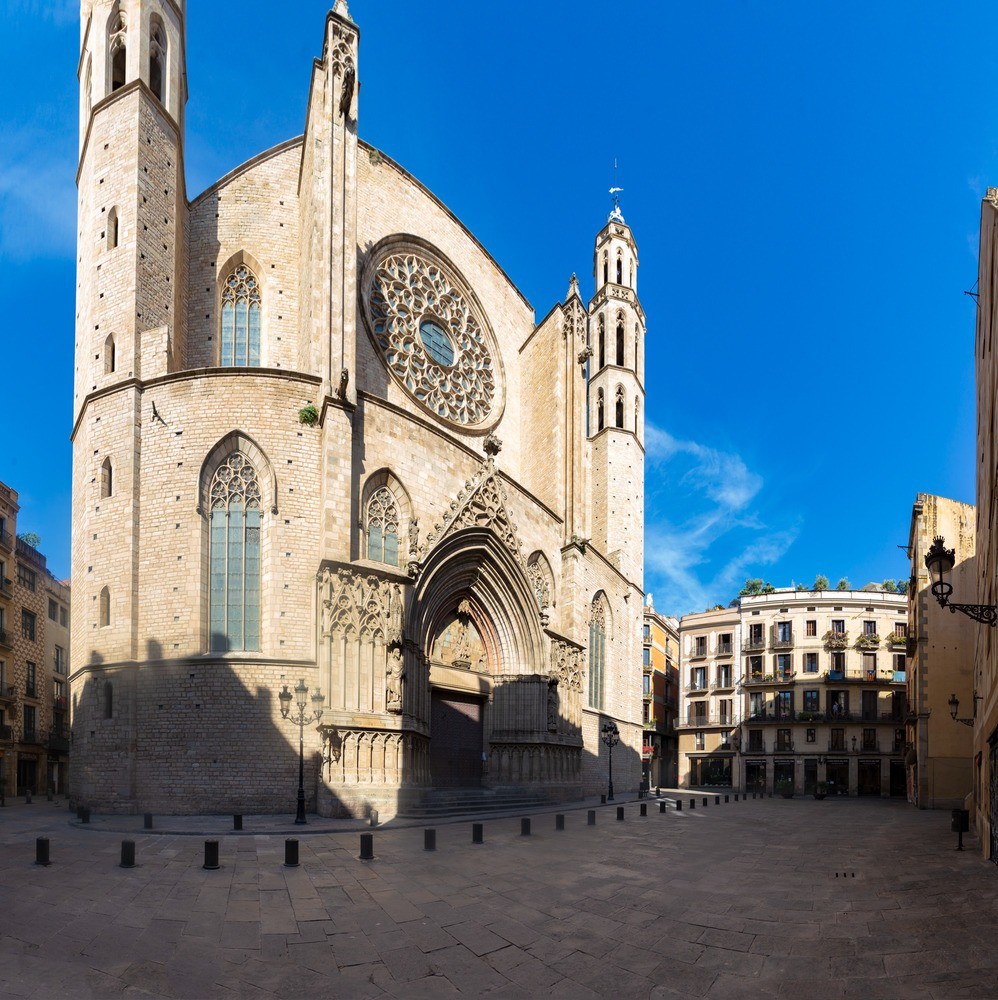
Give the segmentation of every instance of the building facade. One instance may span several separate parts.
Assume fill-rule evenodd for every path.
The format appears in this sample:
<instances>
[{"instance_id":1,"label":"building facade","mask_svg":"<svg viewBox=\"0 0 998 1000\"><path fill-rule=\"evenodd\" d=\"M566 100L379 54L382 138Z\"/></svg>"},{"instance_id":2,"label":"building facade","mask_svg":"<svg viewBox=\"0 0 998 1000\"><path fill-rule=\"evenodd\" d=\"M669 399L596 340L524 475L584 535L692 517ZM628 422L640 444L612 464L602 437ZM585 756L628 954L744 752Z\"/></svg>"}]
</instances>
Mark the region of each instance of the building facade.
<instances>
[{"instance_id":1,"label":"building facade","mask_svg":"<svg viewBox=\"0 0 998 1000\"><path fill-rule=\"evenodd\" d=\"M921 808L960 809L973 786L973 729L953 722L948 701L954 693L964 705L972 705L976 627L966 618L941 607L931 592L925 557L935 537L943 536L956 553L952 579L955 593L965 595L976 591L975 542L975 507L931 494L918 494L912 509L908 548L911 565L911 576L909 586L906 747L907 791L909 801Z\"/></svg>"},{"instance_id":2,"label":"building facade","mask_svg":"<svg viewBox=\"0 0 998 1000\"><path fill-rule=\"evenodd\" d=\"M682 617L680 624L681 672L685 703L680 720L680 782L683 787L731 787L749 791L811 793L824 781L830 794L905 795L905 655L907 639L907 602L904 596L879 592L855 591L812 592L778 589L774 593L740 598L735 606Z\"/></svg>"},{"instance_id":3,"label":"building facade","mask_svg":"<svg viewBox=\"0 0 998 1000\"><path fill-rule=\"evenodd\" d=\"M297 776L297 733L281 716L278 694L299 681L324 697L321 721L305 730L309 806L327 814L392 814L436 787L526 787L559 798L601 789L608 765L599 727L612 719L622 732L613 767L620 788L638 787L643 731L638 676L642 612L644 317L637 294L637 244L617 207L595 238L593 298L584 302L576 279L541 321L498 264L450 211L403 168L358 138L359 31L342 0L328 13L306 100L304 135L264 151L189 201L184 187L185 7L170 0L95 0L83 4L80 60L79 269L74 441L73 790L79 799L107 811L274 812L291 807Z\"/></svg>"},{"instance_id":4,"label":"building facade","mask_svg":"<svg viewBox=\"0 0 998 1000\"><path fill-rule=\"evenodd\" d=\"M650 593L645 602L643 630L642 685L644 738L643 753L643 782L646 787L673 787L677 781L678 767L678 741L675 727L678 717L678 621L655 611Z\"/></svg>"},{"instance_id":5,"label":"building facade","mask_svg":"<svg viewBox=\"0 0 998 1000\"><path fill-rule=\"evenodd\" d=\"M65 703L54 700L55 646L62 649L62 698L68 697L68 619L70 604L70 587L56 580L47 569L45 555L17 536L18 496L15 490L0 482L0 778L5 794L42 793L49 789L62 790L68 765L69 744ZM62 625L49 621L50 600L56 600L66 617Z\"/></svg>"}]
</instances>

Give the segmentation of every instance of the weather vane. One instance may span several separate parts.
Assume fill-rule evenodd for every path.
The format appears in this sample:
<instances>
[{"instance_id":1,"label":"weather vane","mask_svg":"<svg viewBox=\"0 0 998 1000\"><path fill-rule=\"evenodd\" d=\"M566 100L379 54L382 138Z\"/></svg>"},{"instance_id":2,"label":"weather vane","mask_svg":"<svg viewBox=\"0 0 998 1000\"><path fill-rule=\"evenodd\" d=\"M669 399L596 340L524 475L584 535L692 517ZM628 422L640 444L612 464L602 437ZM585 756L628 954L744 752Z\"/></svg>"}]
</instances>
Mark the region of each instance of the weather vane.
<instances>
[{"instance_id":1,"label":"weather vane","mask_svg":"<svg viewBox=\"0 0 998 1000\"><path fill-rule=\"evenodd\" d=\"M614 157L613 172L613 184L609 190L609 192L613 200L613 208L610 214L610 218L623 222L623 217L619 207L619 196L623 189L622 187L617 185L617 159Z\"/></svg>"}]
</instances>

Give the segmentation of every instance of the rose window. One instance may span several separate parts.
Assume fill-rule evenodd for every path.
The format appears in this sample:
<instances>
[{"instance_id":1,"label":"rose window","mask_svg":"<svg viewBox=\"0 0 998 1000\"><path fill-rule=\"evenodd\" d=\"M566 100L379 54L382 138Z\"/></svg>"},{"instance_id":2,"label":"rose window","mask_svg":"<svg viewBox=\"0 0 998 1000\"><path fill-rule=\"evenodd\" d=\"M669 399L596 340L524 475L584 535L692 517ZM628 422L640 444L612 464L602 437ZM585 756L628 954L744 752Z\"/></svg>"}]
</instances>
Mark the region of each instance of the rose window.
<instances>
[{"instance_id":1,"label":"rose window","mask_svg":"<svg viewBox=\"0 0 998 1000\"><path fill-rule=\"evenodd\" d=\"M432 259L426 251L394 247L368 265L365 280L365 319L390 371L410 395L439 418L468 426L483 425L493 415L500 392L496 357L491 336L471 296L446 266Z\"/></svg>"}]
</instances>

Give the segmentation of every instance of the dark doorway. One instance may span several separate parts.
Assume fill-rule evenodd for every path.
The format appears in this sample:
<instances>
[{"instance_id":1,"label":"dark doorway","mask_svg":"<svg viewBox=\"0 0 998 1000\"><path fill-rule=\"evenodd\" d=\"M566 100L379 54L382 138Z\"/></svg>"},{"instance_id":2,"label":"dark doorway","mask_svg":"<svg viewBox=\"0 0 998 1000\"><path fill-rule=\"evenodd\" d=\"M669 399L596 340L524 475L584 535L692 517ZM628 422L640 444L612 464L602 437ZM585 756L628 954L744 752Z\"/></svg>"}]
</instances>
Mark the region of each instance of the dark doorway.
<instances>
[{"instance_id":1,"label":"dark doorway","mask_svg":"<svg viewBox=\"0 0 998 1000\"><path fill-rule=\"evenodd\" d=\"M816 759L813 758L804 760L804 794L814 794L817 789L817 775L818 763Z\"/></svg>"},{"instance_id":2,"label":"dark doorway","mask_svg":"<svg viewBox=\"0 0 998 1000\"><path fill-rule=\"evenodd\" d=\"M858 766L858 795L881 795L881 772L879 760L860 760Z\"/></svg>"},{"instance_id":3,"label":"dark doorway","mask_svg":"<svg viewBox=\"0 0 998 1000\"><path fill-rule=\"evenodd\" d=\"M849 764L847 760L828 760L826 764L826 776L829 795L849 795Z\"/></svg>"},{"instance_id":4,"label":"dark doorway","mask_svg":"<svg viewBox=\"0 0 998 1000\"><path fill-rule=\"evenodd\" d=\"M903 761L894 760L890 762L890 795L893 797L906 797L906 781L905 766Z\"/></svg>"},{"instance_id":5,"label":"dark doorway","mask_svg":"<svg viewBox=\"0 0 998 1000\"><path fill-rule=\"evenodd\" d=\"M762 761L750 761L746 763L745 775L746 773L746 790L756 792L764 792L766 787L766 763Z\"/></svg>"},{"instance_id":6,"label":"dark doorway","mask_svg":"<svg viewBox=\"0 0 998 1000\"><path fill-rule=\"evenodd\" d=\"M482 773L483 729L483 703L479 697L434 689L431 696L430 758L433 787L479 787Z\"/></svg>"},{"instance_id":7,"label":"dark doorway","mask_svg":"<svg viewBox=\"0 0 998 1000\"><path fill-rule=\"evenodd\" d=\"M37 762L36 758L30 757L19 757L17 763L17 793L22 795L25 790L31 790L34 794L37 790Z\"/></svg>"}]
</instances>

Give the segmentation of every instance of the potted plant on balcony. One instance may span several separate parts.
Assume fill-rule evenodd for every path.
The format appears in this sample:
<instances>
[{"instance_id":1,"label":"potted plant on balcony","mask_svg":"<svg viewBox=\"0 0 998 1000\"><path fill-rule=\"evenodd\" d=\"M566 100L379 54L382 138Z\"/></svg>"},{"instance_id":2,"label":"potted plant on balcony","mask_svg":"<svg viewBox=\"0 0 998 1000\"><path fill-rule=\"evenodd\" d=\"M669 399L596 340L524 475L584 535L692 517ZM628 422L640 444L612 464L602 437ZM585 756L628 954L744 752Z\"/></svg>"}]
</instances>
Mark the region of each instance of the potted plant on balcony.
<instances>
[{"instance_id":1,"label":"potted plant on balcony","mask_svg":"<svg viewBox=\"0 0 998 1000\"><path fill-rule=\"evenodd\" d=\"M893 631L885 637L885 643L890 646L899 646L907 644L907 636L897 631Z\"/></svg>"},{"instance_id":2,"label":"potted plant on balcony","mask_svg":"<svg viewBox=\"0 0 998 1000\"><path fill-rule=\"evenodd\" d=\"M794 785L792 780L783 778L776 783L776 792L783 797L788 799L792 799L794 795Z\"/></svg>"},{"instance_id":3,"label":"potted plant on balcony","mask_svg":"<svg viewBox=\"0 0 998 1000\"><path fill-rule=\"evenodd\" d=\"M819 781L816 783L814 795L815 800L823 800L827 794L827 781Z\"/></svg>"},{"instance_id":4,"label":"potted plant on balcony","mask_svg":"<svg viewBox=\"0 0 998 1000\"><path fill-rule=\"evenodd\" d=\"M862 634L857 637L856 642L856 647L862 649L870 649L877 648L880 642L880 638L878 634L874 633Z\"/></svg>"},{"instance_id":5,"label":"potted plant on balcony","mask_svg":"<svg viewBox=\"0 0 998 1000\"><path fill-rule=\"evenodd\" d=\"M848 644L848 637L846 632L841 632L829 630L823 636L823 640L826 646L831 649L844 649Z\"/></svg>"}]
</instances>

